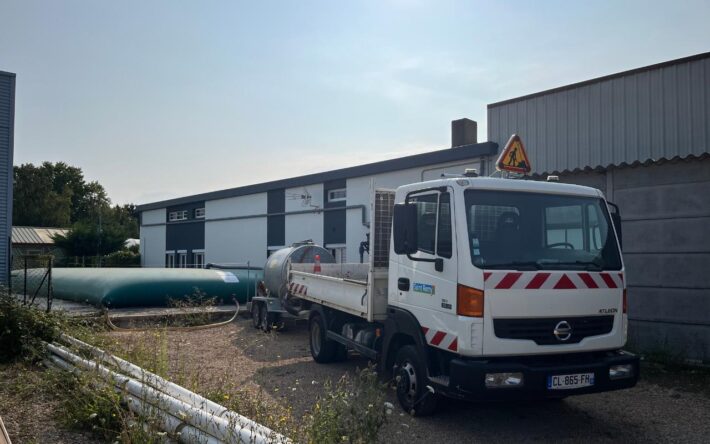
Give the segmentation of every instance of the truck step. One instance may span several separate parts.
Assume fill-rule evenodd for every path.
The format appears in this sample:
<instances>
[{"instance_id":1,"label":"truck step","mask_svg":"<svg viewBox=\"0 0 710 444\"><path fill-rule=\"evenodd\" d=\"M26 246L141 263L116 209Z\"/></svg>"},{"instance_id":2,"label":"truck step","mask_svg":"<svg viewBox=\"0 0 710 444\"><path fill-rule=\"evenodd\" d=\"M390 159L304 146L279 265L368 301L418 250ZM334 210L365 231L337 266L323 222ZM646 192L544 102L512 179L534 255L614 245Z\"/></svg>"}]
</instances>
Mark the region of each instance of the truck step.
<instances>
[{"instance_id":1,"label":"truck step","mask_svg":"<svg viewBox=\"0 0 710 444\"><path fill-rule=\"evenodd\" d=\"M449 376L431 376L433 377L429 377L429 380L434 383L440 385L447 387L449 386L450 378Z\"/></svg>"}]
</instances>

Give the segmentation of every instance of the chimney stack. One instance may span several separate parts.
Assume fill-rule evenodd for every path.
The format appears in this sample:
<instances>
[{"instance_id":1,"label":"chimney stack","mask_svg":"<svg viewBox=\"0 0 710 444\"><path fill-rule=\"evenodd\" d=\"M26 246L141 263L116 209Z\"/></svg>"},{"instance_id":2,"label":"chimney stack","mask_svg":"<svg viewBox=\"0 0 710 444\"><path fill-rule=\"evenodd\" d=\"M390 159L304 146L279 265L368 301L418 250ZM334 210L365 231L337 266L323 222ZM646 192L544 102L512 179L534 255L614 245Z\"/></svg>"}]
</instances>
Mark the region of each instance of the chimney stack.
<instances>
[{"instance_id":1,"label":"chimney stack","mask_svg":"<svg viewBox=\"0 0 710 444\"><path fill-rule=\"evenodd\" d=\"M466 118L451 121L451 147L454 148L460 146L473 144L477 144L477 122Z\"/></svg>"}]
</instances>

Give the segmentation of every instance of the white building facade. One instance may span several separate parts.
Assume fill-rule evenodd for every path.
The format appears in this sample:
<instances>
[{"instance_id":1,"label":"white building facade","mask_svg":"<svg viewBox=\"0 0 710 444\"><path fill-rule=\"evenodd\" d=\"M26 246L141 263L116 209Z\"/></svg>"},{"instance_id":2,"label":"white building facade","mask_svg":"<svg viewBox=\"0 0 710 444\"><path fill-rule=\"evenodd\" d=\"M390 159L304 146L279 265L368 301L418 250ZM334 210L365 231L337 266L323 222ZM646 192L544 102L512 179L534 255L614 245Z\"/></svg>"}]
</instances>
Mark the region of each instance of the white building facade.
<instances>
[{"instance_id":1,"label":"white building facade","mask_svg":"<svg viewBox=\"0 0 710 444\"><path fill-rule=\"evenodd\" d=\"M361 257L360 244L367 240L370 219L369 206L373 188L393 189L404 184L434 179L445 173L463 173L468 167L480 170L498 150L497 143L467 143L451 148L370 164L158 202L139 206L142 265L146 267L202 267L208 263L263 265L271 252L300 241L310 240L331 250L338 262L357 262L368 259L367 252ZM453 142L475 138L475 122L463 119L452 123L454 133Z\"/></svg>"}]
</instances>

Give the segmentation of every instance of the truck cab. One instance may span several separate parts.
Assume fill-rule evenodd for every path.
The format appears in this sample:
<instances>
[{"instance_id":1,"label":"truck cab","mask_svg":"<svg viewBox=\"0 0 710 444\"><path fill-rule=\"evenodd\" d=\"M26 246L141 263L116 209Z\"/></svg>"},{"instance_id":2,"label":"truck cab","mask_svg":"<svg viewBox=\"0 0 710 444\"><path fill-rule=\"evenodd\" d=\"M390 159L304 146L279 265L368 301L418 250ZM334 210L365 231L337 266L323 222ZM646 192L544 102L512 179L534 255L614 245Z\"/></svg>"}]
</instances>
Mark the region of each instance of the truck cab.
<instances>
[{"instance_id":1,"label":"truck cab","mask_svg":"<svg viewBox=\"0 0 710 444\"><path fill-rule=\"evenodd\" d=\"M627 339L626 288L620 242L618 211L613 214L601 191L588 187L550 182L461 176L407 185L396 189L387 291L389 316L385 322L382 359L383 365L394 370L400 403L408 410L423 413L433 410L437 393L460 398L491 399L530 397L552 398L631 387L638 379L638 358L621 350Z\"/></svg>"}]
</instances>

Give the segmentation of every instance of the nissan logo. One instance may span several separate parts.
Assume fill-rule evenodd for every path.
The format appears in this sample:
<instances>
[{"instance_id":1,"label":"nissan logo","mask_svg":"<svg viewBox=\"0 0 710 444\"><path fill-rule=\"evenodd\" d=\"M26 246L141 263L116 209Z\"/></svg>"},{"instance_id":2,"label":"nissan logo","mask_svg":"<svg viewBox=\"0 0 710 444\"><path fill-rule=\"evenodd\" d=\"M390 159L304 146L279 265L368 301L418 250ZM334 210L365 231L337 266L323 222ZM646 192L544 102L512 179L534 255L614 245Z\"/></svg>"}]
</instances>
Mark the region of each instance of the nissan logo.
<instances>
[{"instance_id":1,"label":"nissan logo","mask_svg":"<svg viewBox=\"0 0 710 444\"><path fill-rule=\"evenodd\" d=\"M569 340L572 335L572 328L567 321L561 321L554 328L553 332L556 338L560 341L565 341Z\"/></svg>"}]
</instances>

